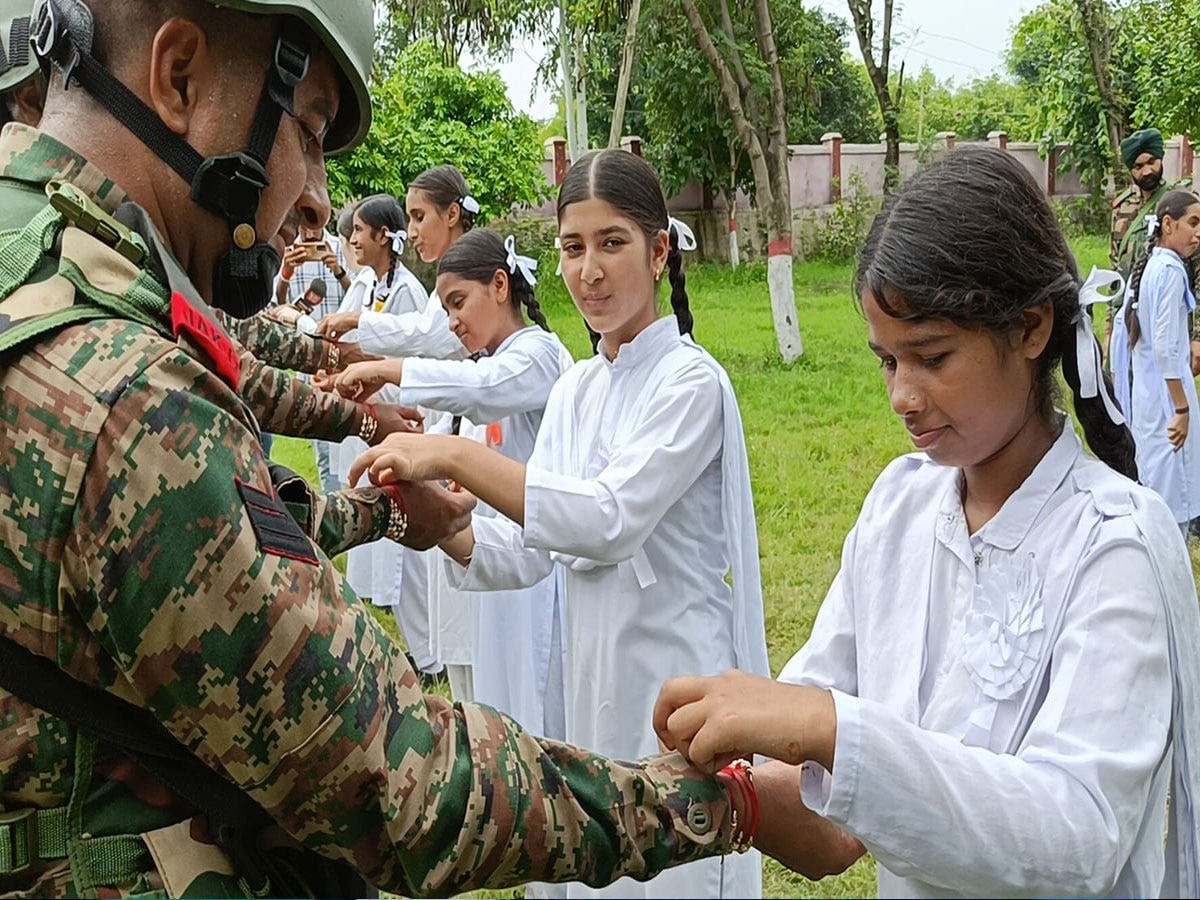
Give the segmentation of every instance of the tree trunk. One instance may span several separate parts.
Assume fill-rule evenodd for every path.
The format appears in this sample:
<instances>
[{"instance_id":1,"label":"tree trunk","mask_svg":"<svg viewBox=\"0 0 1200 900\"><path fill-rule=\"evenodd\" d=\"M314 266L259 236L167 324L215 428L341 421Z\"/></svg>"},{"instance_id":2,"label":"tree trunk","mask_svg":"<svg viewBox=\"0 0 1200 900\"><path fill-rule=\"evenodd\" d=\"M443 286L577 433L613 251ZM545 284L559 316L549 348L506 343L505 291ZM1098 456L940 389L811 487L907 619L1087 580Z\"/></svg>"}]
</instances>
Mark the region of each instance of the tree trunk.
<instances>
[{"instance_id":1,"label":"tree trunk","mask_svg":"<svg viewBox=\"0 0 1200 900\"><path fill-rule=\"evenodd\" d=\"M640 14L641 0L632 0L622 52L622 58L608 144L609 149L619 148L624 124L624 118L632 66L634 61L636 42L636 33Z\"/></svg>"},{"instance_id":2,"label":"tree trunk","mask_svg":"<svg viewBox=\"0 0 1200 900\"><path fill-rule=\"evenodd\" d=\"M562 87L564 106L564 114L567 133L567 150L569 159L573 162L579 158L576 128L574 76L574 58L571 48L569 23L565 6L565 0L559 0L560 35L560 60L562 72Z\"/></svg>"},{"instance_id":3,"label":"tree trunk","mask_svg":"<svg viewBox=\"0 0 1200 900\"><path fill-rule=\"evenodd\" d=\"M899 184L899 156L898 97L893 99L889 83L892 23L893 17L893 0L884 0L883 23L883 32L878 61L875 57L874 39L873 0L847 0L859 47L879 105L885 131L885 190L889 191ZM901 81L904 76L901 68Z\"/></svg>"},{"instance_id":4,"label":"tree trunk","mask_svg":"<svg viewBox=\"0 0 1200 900\"><path fill-rule=\"evenodd\" d=\"M740 142L746 150L755 182L757 206L766 226L768 237L768 280L778 348L785 362L789 364L801 355L802 350L792 277L790 185L787 166L786 114L767 0L755 0L756 36L766 64L772 69L772 120L764 123L758 115L751 123L745 110L756 109L750 84L745 80L735 36L728 34L737 79L719 52L694 0L681 0L687 19L703 55L716 76ZM781 110L785 118L778 119Z\"/></svg>"},{"instance_id":5,"label":"tree trunk","mask_svg":"<svg viewBox=\"0 0 1200 900\"><path fill-rule=\"evenodd\" d=\"M1120 158L1121 127L1123 116L1109 77L1110 52L1110 34L1104 0L1077 0L1096 84L1101 98L1102 114L1105 120L1105 128L1110 147L1110 158L1115 184L1121 184L1125 176L1124 166Z\"/></svg>"}]
</instances>

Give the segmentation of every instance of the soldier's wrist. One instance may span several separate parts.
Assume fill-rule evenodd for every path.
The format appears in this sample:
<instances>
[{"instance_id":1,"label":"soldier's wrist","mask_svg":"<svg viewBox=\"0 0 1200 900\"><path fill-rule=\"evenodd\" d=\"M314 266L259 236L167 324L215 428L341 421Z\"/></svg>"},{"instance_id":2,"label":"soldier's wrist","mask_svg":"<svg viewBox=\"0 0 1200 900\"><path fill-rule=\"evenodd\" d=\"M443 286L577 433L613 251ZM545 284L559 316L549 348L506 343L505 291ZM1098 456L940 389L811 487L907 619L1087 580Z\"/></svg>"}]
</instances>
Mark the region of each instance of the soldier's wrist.
<instances>
[{"instance_id":1,"label":"soldier's wrist","mask_svg":"<svg viewBox=\"0 0 1200 900\"><path fill-rule=\"evenodd\" d=\"M759 824L761 809L753 775L753 768L747 760L740 759L718 771L717 776L725 788L730 801L731 821L730 846L735 852L744 853L753 847Z\"/></svg>"}]
</instances>

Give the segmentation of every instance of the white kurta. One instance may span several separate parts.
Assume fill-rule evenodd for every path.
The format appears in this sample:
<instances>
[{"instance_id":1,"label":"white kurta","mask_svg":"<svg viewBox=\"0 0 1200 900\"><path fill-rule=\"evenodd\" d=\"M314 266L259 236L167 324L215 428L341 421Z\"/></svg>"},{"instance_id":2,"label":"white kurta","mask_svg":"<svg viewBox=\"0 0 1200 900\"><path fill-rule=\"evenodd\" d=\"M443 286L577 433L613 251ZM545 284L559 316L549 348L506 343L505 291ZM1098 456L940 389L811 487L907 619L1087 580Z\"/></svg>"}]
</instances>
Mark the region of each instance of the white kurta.
<instances>
[{"instance_id":1,"label":"white kurta","mask_svg":"<svg viewBox=\"0 0 1200 900\"><path fill-rule=\"evenodd\" d=\"M1174 252L1160 247L1153 250L1140 282L1137 317L1141 330L1139 341L1131 348L1132 390L1130 425L1135 441L1139 480L1159 493L1166 500L1178 523L1185 523L1200 515L1200 406L1191 369L1188 312L1196 306L1184 264ZM1165 434L1175 409L1164 380L1180 378L1191 411L1188 436L1179 452L1171 446Z\"/></svg>"},{"instance_id":2,"label":"white kurta","mask_svg":"<svg viewBox=\"0 0 1200 900\"><path fill-rule=\"evenodd\" d=\"M448 316L436 295L429 296L414 274L400 263L396 262L392 289L385 303L377 302L360 316L357 341L365 352L392 358L422 357L436 359L462 358L466 351L450 328Z\"/></svg>"},{"instance_id":3,"label":"white kurta","mask_svg":"<svg viewBox=\"0 0 1200 900\"><path fill-rule=\"evenodd\" d=\"M432 670L438 661L433 651L429 613L429 562L425 555L384 539L349 550L347 560L347 578L355 592L370 597L375 605L392 609L414 659L420 668ZM358 342L365 351L379 353L379 349L368 346L371 330L362 328L364 321L424 315L429 306L442 307L436 298L431 299L411 271L397 261L391 280L378 279L370 292L357 292L354 283L347 293L347 303L351 296L361 297L362 312L358 329L344 336L345 340ZM346 482L351 464L367 447L357 436L343 440L341 448L342 479ZM423 348L413 349L414 353L440 353L447 345L442 337L429 335ZM375 402L399 403L399 389L388 385L371 399ZM461 344L454 337L455 352L461 353ZM448 334L448 323L443 315L442 323Z\"/></svg>"},{"instance_id":4,"label":"white kurta","mask_svg":"<svg viewBox=\"0 0 1200 900\"><path fill-rule=\"evenodd\" d=\"M1114 315L1110 337L1108 361L1114 388L1115 399L1127 421L1131 418L1131 381L1130 356L1128 344L1128 333L1125 322L1126 307L1122 306Z\"/></svg>"},{"instance_id":5,"label":"white kurta","mask_svg":"<svg viewBox=\"0 0 1200 900\"><path fill-rule=\"evenodd\" d=\"M475 518L476 543L469 569L453 569L465 589L510 588L538 581L558 562L563 564L567 634L566 740L616 758L635 759L659 752L651 717L660 684L674 676L716 674L733 667L768 675L754 517L740 416L728 377L712 357L680 334L674 316L658 320L621 348L614 363L599 355L576 365L561 378L551 394L526 475L526 523L523 531L507 520ZM665 872L646 884L626 879L598 892L574 883L568 890L572 897L756 897L761 895L761 857L752 853L694 863ZM732 566L733 589L724 581Z\"/></svg>"},{"instance_id":6,"label":"white kurta","mask_svg":"<svg viewBox=\"0 0 1200 900\"><path fill-rule=\"evenodd\" d=\"M531 456L547 399L555 382L574 362L558 337L535 326L514 332L489 356L474 360L405 360L400 387L401 403L432 408L475 424L459 433L476 438L511 459L524 464ZM431 620L440 623L453 618L465 603L472 610L474 699L509 714L532 732L561 740L565 737L547 722L544 712L558 592L556 575L552 573L534 586L514 591L490 592L475 597L445 585L431 600ZM481 504L477 515L496 516L495 511ZM561 684L552 688L561 693Z\"/></svg>"},{"instance_id":7,"label":"white kurta","mask_svg":"<svg viewBox=\"0 0 1200 900\"><path fill-rule=\"evenodd\" d=\"M1159 896L1164 873L1163 826L1173 764L1187 763L1180 743L1195 755L1200 614L1184 541L1160 498L1087 456L1069 424L1039 465L990 522L969 536L961 504L960 473L915 454L896 460L880 475L843 547L842 566L819 612L809 641L784 668L779 680L831 688L838 715L834 773L807 763L801 786L806 804L862 840L877 860L880 897L1007 896ZM1197 828L1188 800L1177 805L1193 852ZM1194 797L1196 779L1177 771Z\"/></svg>"}]
</instances>

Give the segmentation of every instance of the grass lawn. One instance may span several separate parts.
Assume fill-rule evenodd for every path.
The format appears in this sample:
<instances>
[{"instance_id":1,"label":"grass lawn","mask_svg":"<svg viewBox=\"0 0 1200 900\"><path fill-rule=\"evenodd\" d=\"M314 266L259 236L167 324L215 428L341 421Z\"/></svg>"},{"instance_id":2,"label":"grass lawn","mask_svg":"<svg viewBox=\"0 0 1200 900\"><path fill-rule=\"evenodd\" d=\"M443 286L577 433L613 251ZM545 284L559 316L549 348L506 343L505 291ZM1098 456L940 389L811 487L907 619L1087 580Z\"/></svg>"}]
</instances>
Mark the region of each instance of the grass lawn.
<instances>
[{"instance_id":1,"label":"grass lawn","mask_svg":"<svg viewBox=\"0 0 1200 900\"><path fill-rule=\"evenodd\" d=\"M851 267L809 263L795 267L797 301L805 352L801 360L788 369L777 358L764 266L748 266L737 272L700 265L687 273L696 322L696 336L727 368L738 394L748 443L758 521L768 645L774 673L805 640L825 592L837 570L841 545L873 480L889 460L912 449L905 430L889 409L877 362L866 346L866 325L850 293ZM765 871L765 897L862 897L875 895L874 863L867 858L840 877L812 883L768 860ZM537 293L551 325L578 359L591 352L584 328L559 280L547 276ZM278 439L273 457L311 476L315 473L308 443ZM1084 276L1092 265L1105 265L1108 247L1103 239L1085 238L1073 243ZM509 892L484 896L514 896Z\"/></svg>"}]
</instances>

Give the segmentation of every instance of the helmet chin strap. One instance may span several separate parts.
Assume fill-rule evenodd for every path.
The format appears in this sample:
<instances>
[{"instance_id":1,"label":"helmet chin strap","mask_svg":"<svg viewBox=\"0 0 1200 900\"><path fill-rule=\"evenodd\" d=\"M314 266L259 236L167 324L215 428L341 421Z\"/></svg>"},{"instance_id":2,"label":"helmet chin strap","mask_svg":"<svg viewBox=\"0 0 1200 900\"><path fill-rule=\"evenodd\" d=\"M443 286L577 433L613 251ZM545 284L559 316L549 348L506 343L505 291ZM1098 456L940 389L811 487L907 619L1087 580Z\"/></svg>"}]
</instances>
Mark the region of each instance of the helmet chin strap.
<instances>
[{"instance_id":1,"label":"helmet chin strap","mask_svg":"<svg viewBox=\"0 0 1200 900\"><path fill-rule=\"evenodd\" d=\"M193 147L167 127L156 114L93 56L94 19L84 0L46 0L34 24L34 49L44 69L52 62L62 71L65 90L75 81L148 148L174 170L191 188L191 199L201 207L225 219L229 223L231 247L215 264L213 305L237 317L250 316L268 304L280 256L256 233L256 218L263 191L269 184L266 168L283 113L294 115L294 89L308 72L311 56L311 39L305 27L288 17L276 42L273 63L255 112L247 147L243 152L204 159Z\"/></svg>"}]
</instances>

